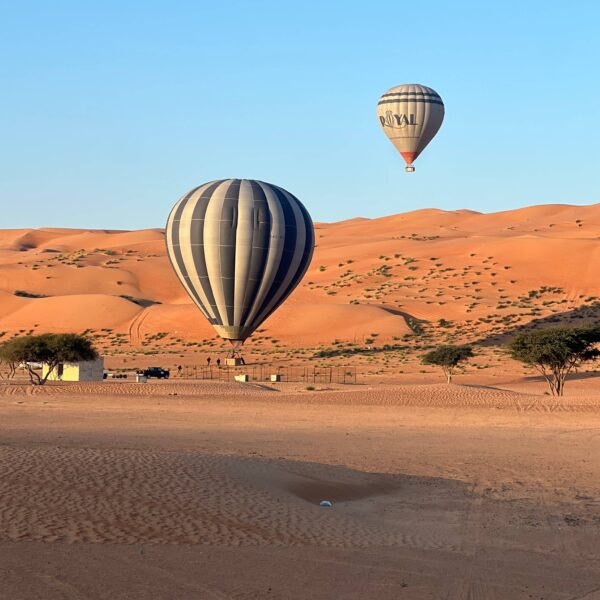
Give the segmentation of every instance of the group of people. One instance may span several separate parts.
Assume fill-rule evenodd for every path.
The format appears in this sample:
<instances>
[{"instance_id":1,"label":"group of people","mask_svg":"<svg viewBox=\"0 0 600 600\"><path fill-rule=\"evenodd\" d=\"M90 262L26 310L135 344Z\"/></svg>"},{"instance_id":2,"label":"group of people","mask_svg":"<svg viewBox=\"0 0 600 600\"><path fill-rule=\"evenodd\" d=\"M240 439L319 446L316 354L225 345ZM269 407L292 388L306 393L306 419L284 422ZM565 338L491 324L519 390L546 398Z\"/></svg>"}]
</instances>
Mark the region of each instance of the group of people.
<instances>
[{"instance_id":1,"label":"group of people","mask_svg":"<svg viewBox=\"0 0 600 600\"><path fill-rule=\"evenodd\" d=\"M221 359L219 358L216 359L216 364L219 369L221 365ZM208 368L211 364L211 357L207 357L206 360ZM245 365L245 361L243 357L244 356L239 356L242 365Z\"/></svg>"}]
</instances>

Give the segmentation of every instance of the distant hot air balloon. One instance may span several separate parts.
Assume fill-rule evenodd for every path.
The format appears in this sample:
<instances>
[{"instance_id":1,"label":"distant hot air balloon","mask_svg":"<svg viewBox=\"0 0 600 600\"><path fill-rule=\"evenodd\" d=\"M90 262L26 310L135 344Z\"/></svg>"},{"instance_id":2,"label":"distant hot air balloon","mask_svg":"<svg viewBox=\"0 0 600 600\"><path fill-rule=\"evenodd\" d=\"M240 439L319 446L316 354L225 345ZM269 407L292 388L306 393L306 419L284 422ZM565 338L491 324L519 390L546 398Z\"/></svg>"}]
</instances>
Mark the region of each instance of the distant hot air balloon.
<instances>
[{"instance_id":1,"label":"distant hot air balloon","mask_svg":"<svg viewBox=\"0 0 600 600\"><path fill-rule=\"evenodd\" d=\"M440 96L431 88L417 84L404 84L390 89L383 94L378 102L377 111L380 124L384 132L402 156L407 164L405 170L412 173L415 169L413 162L433 138L441 126L444 116L444 105Z\"/></svg>"},{"instance_id":2,"label":"distant hot air balloon","mask_svg":"<svg viewBox=\"0 0 600 600\"><path fill-rule=\"evenodd\" d=\"M228 179L206 183L185 194L172 209L166 227L166 243L168 255L176 274L198 308L214 327L219 336L230 341L235 350L278 308L300 282L311 261L314 245L314 231L311 217L298 199L282 188L260 181L240 179Z\"/></svg>"}]
</instances>

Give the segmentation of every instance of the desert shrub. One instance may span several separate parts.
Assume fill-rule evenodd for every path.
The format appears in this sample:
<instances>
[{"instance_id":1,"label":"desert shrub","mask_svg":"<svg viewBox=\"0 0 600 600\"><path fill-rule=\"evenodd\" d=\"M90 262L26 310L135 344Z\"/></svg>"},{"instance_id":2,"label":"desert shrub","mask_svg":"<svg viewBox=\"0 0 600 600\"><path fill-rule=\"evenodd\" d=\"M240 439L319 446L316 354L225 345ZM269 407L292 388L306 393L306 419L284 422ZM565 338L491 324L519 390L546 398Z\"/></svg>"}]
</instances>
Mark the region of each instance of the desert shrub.
<instances>
[{"instance_id":1,"label":"desert shrub","mask_svg":"<svg viewBox=\"0 0 600 600\"><path fill-rule=\"evenodd\" d=\"M37 385L43 385L47 380L50 374L59 363L92 360L98 357L97 353L89 339L77 334L53 334L48 333L39 335L28 335L11 339L0 346L0 360L10 364L23 364L28 372L31 383ZM47 363L48 371L45 376L41 376L36 370L32 363Z\"/></svg>"},{"instance_id":2,"label":"desert shrub","mask_svg":"<svg viewBox=\"0 0 600 600\"><path fill-rule=\"evenodd\" d=\"M600 354L600 350L596 347L600 340L600 327L596 326L575 328L564 327L548 328L520 333L511 340L508 345L508 351L512 358L535 368L544 377L548 384L552 395L557 396L562 396L567 375L575 368L587 361L595 360Z\"/></svg>"},{"instance_id":3,"label":"desert shrub","mask_svg":"<svg viewBox=\"0 0 600 600\"><path fill-rule=\"evenodd\" d=\"M433 365L441 367L447 379L447 383L451 383L453 374L458 365L466 361L474 355L471 347L467 345L460 346L448 345L442 345L422 356L422 364Z\"/></svg>"}]
</instances>

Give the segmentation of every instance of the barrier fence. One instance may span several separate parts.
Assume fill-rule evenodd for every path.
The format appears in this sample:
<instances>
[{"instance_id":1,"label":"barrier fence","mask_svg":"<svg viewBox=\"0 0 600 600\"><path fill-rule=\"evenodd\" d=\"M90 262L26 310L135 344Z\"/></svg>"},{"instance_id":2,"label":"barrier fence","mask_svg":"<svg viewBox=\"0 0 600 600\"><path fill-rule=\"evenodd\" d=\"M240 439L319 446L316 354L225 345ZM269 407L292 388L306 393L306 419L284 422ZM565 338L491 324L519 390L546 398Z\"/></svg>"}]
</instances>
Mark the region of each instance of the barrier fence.
<instances>
[{"instance_id":1,"label":"barrier fence","mask_svg":"<svg viewBox=\"0 0 600 600\"><path fill-rule=\"evenodd\" d=\"M249 381L260 382L269 382L274 381L304 383L308 385L333 383L346 384L357 384L357 370L355 366L343 367L305 367L275 366L266 364L262 365L218 366L184 365L170 369L170 378L208 380L233 381L235 376L246 375ZM0 382L8 383L30 381L22 370L18 369L14 376L9 378L9 372L0 371ZM121 375L130 381L135 380L135 373L124 374L119 370L108 374L109 379L117 379Z\"/></svg>"},{"instance_id":2,"label":"barrier fence","mask_svg":"<svg viewBox=\"0 0 600 600\"><path fill-rule=\"evenodd\" d=\"M237 366L219 366L183 365L181 369L171 369L171 377L190 379L202 379L230 381L237 375L247 375L249 381L266 382L274 380L284 382L299 382L309 384L339 383L348 384L357 384L357 374L356 367L298 367L263 365Z\"/></svg>"}]
</instances>

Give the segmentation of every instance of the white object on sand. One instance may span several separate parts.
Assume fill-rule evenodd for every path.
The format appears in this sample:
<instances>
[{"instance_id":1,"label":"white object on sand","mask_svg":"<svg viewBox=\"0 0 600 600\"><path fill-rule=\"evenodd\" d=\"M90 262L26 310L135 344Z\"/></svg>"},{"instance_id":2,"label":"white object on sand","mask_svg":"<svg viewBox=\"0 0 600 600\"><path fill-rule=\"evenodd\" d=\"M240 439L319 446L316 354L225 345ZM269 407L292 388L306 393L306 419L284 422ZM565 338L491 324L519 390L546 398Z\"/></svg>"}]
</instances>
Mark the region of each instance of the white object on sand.
<instances>
[{"instance_id":1,"label":"white object on sand","mask_svg":"<svg viewBox=\"0 0 600 600\"><path fill-rule=\"evenodd\" d=\"M329 508L332 507L332 502L327 500L324 500L320 502L320 507L325 507Z\"/></svg>"}]
</instances>

